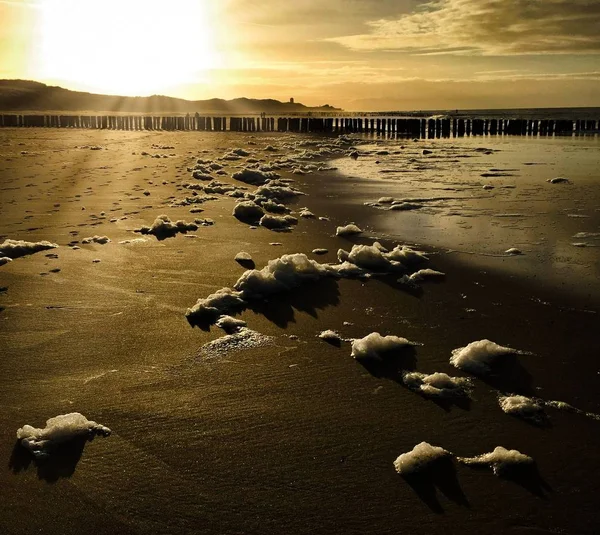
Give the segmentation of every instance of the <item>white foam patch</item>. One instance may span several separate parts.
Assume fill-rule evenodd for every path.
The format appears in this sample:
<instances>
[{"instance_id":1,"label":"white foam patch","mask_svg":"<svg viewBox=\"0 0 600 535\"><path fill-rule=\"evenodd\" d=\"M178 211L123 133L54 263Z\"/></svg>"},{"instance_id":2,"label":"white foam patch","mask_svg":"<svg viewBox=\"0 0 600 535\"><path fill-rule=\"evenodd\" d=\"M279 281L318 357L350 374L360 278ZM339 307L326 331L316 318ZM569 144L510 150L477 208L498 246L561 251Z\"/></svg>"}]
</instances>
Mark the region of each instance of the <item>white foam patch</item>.
<instances>
[{"instance_id":1,"label":"white foam patch","mask_svg":"<svg viewBox=\"0 0 600 535\"><path fill-rule=\"evenodd\" d=\"M418 474L429 469L432 464L443 459L451 459L452 455L449 451L437 446L433 446L425 441L417 445L409 452L401 454L394 462L394 467L397 473L403 476Z\"/></svg>"},{"instance_id":2,"label":"white foam patch","mask_svg":"<svg viewBox=\"0 0 600 535\"><path fill-rule=\"evenodd\" d=\"M219 318L216 323L216 326L224 330L226 333L231 334L238 332L241 329L247 326L246 322L228 315L224 315Z\"/></svg>"},{"instance_id":3,"label":"white foam patch","mask_svg":"<svg viewBox=\"0 0 600 535\"><path fill-rule=\"evenodd\" d=\"M492 366L501 358L510 355L519 354L523 354L523 352L507 347L501 346L489 340L486 339L473 342L464 347L453 349L450 363L457 368L477 375L488 375L492 370Z\"/></svg>"},{"instance_id":4,"label":"white foam patch","mask_svg":"<svg viewBox=\"0 0 600 535\"><path fill-rule=\"evenodd\" d=\"M255 190L254 195L257 197L264 197L265 199L278 200L282 200L292 198L297 196L304 195L304 193L298 190L285 185L279 185L272 182L259 187Z\"/></svg>"},{"instance_id":5,"label":"white foam patch","mask_svg":"<svg viewBox=\"0 0 600 535\"><path fill-rule=\"evenodd\" d=\"M241 293L244 297L261 298L273 294L289 290L298 286L302 283L308 281L315 281L333 274L328 264L320 264L301 253L285 255L277 259L270 260L266 266L260 270L247 270L234 285L234 289Z\"/></svg>"},{"instance_id":6,"label":"white foam patch","mask_svg":"<svg viewBox=\"0 0 600 535\"><path fill-rule=\"evenodd\" d=\"M336 343L340 343L342 339L340 335L340 334L333 330L326 330L321 332L318 336L321 339L330 342Z\"/></svg>"},{"instance_id":7,"label":"white foam patch","mask_svg":"<svg viewBox=\"0 0 600 535\"><path fill-rule=\"evenodd\" d=\"M188 231L193 231L198 230L199 226L195 223L190 223L180 220L174 222L166 215L159 215L150 227L146 226L143 226L135 231L144 234L151 234L156 236L171 235L178 233L184 233Z\"/></svg>"},{"instance_id":8,"label":"white foam patch","mask_svg":"<svg viewBox=\"0 0 600 535\"><path fill-rule=\"evenodd\" d=\"M290 212L290 209L283 204L274 201L269 199L260 199L255 198L255 202L261 206L265 210L269 212L281 214L288 213Z\"/></svg>"},{"instance_id":9,"label":"white foam patch","mask_svg":"<svg viewBox=\"0 0 600 535\"><path fill-rule=\"evenodd\" d=\"M363 338L352 340L352 351L351 356L358 360L364 359L383 360L387 354L411 346L417 345L405 338L392 335L384 336L377 332L373 332Z\"/></svg>"},{"instance_id":10,"label":"white foam patch","mask_svg":"<svg viewBox=\"0 0 600 535\"><path fill-rule=\"evenodd\" d=\"M17 438L24 447L30 450L36 458L43 458L49 456L54 448L60 444L78 437L92 438L97 435L106 436L110 435L111 431L110 429L93 421L91 421L81 414L76 412L54 417L47 420L45 428L36 428L30 425L25 425L17 431Z\"/></svg>"},{"instance_id":11,"label":"white foam patch","mask_svg":"<svg viewBox=\"0 0 600 535\"><path fill-rule=\"evenodd\" d=\"M348 261L345 261L337 265L330 265L331 270L338 276L344 278L367 278L371 277L371 273L369 271L362 268Z\"/></svg>"},{"instance_id":12,"label":"white foam patch","mask_svg":"<svg viewBox=\"0 0 600 535\"><path fill-rule=\"evenodd\" d=\"M240 311L246 308L248 299L263 299L271 295L288 291L306 282L315 281L326 277L341 278L366 278L372 275L371 269L378 264L370 260L370 253L361 253L365 247L379 258L386 255L378 272L385 272L389 268L406 269L399 260L387 260L397 258L410 265L418 261L423 261L427 258L421 253L403 246L398 246L388 253L379 243L372 246L354 246L352 258L364 265L357 265L349 260L352 253L342 252L339 264L321 264L308 258L306 254L298 253L285 255L271 261L261 270L253 269L245 271L232 288L224 288L204 299L199 299L197 303L185 312L189 320L196 319L213 323L222 315ZM271 243L271 245L282 245L279 243Z\"/></svg>"},{"instance_id":13,"label":"white foam patch","mask_svg":"<svg viewBox=\"0 0 600 535\"><path fill-rule=\"evenodd\" d=\"M580 232L573 235L573 238L583 239L590 238L600 238L600 232Z\"/></svg>"},{"instance_id":14,"label":"white foam patch","mask_svg":"<svg viewBox=\"0 0 600 535\"><path fill-rule=\"evenodd\" d=\"M400 202L393 204L389 207L389 210L394 211L407 211L414 210L422 208L422 205L406 202Z\"/></svg>"},{"instance_id":15,"label":"white foam patch","mask_svg":"<svg viewBox=\"0 0 600 535\"><path fill-rule=\"evenodd\" d=\"M269 172L264 172L254 169L246 168L241 171L234 173L232 176L234 179L248 184L259 186L263 185L270 181L279 177L277 173L271 171Z\"/></svg>"},{"instance_id":16,"label":"white foam patch","mask_svg":"<svg viewBox=\"0 0 600 535\"><path fill-rule=\"evenodd\" d=\"M444 373L438 372L432 374L428 374L416 372L408 372L403 375L403 382L408 388L429 398L448 399L452 399L468 397L472 387L471 379L459 377L452 377Z\"/></svg>"},{"instance_id":17,"label":"white foam patch","mask_svg":"<svg viewBox=\"0 0 600 535\"><path fill-rule=\"evenodd\" d=\"M428 262L429 259L426 254L421 251L419 251L405 245L397 245L393 250L386 254L386 258L392 261L398 262L411 269L424 263Z\"/></svg>"},{"instance_id":18,"label":"white foam patch","mask_svg":"<svg viewBox=\"0 0 600 535\"><path fill-rule=\"evenodd\" d=\"M542 423L547 419L544 411L543 404L534 399L519 395L512 395L510 396L500 396L498 400L501 408L505 413L527 420L537 423Z\"/></svg>"},{"instance_id":19,"label":"white foam patch","mask_svg":"<svg viewBox=\"0 0 600 535\"><path fill-rule=\"evenodd\" d=\"M267 228L271 230L289 230L292 225L296 225L298 221L295 217L288 215L282 216L278 216L269 214L265 214L260 220L259 224L263 227Z\"/></svg>"},{"instance_id":20,"label":"white foam patch","mask_svg":"<svg viewBox=\"0 0 600 535\"><path fill-rule=\"evenodd\" d=\"M246 307L246 303L242 298L241 292L228 288L223 288L203 299L199 299L195 305L187 310L185 315L189 318L195 318L213 323L221 316L227 313L239 312Z\"/></svg>"},{"instance_id":21,"label":"white foam patch","mask_svg":"<svg viewBox=\"0 0 600 535\"><path fill-rule=\"evenodd\" d=\"M12 262L12 259L8 257L2 256L0 256L0 266L7 264L7 263Z\"/></svg>"},{"instance_id":22,"label":"white foam patch","mask_svg":"<svg viewBox=\"0 0 600 535\"><path fill-rule=\"evenodd\" d=\"M399 245L389 252L377 242L372 245L354 245L349 253L341 248L338 252L338 260L341 262L349 262L365 270L381 273L386 273L402 271L411 269L417 265L428 261L428 257L424 253L414 250L409 247Z\"/></svg>"},{"instance_id":23,"label":"white foam patch","mask_svg":"<svg viewBox=\"0 0 600 535\"><path fill-rule=\"evenodd\" d=\"M101 236L95 235L92 237L90 237L82 239L82 243L85 244L95 243L100 244L106 244L110 242L111 240L106 236Z\"/></svg>"},{"instance_id":24,"label":"white foam patch","mask_svg":"<svg viewBox=\"0 0 600 535\"><path fill-rule=\"evenodd\" d=\"M222 337L205 344L200 351L200 356L208 358L222 357L232 352L266 346L273 343L273 337L262 334L245 327L243 327L236 332Z\"/></svg>"},{"instance_id":25,"label":"white foam patch","mask_svg":"<svg viewBox=\"0 0 600 535\"><path fill-rule=\"evenodd\" d=\"M205 181L209 181L213 180L213 178L210 174L209 175L210 171L204 168L198 168L200 169L195 169L192 174L192 177L195 179Z\"/></svg>"},{"instance_id":26,"label":"white foam patch","mask_svg":"<svg viewBox=\"0 0 600 535\"><path fill-rule=\"evenodd\" d=\"M336 236L344 236L357 235L362 233L362 231L357 225L353 224L349 224L345 226L338 226L336 229Z\"/></svg>"},{"instance_id":27,"label":"white foam patch","mask_svg":"<svg viewBox=\"0 0 600 535\"><path fill-rule=\"evenodd\" d=\"M7 257L12 259L33 254L40 251L56 248L59 246L58 245L45 240L37 242L29 242L22 240L18 240L6 239L0 246L0 257Z\"/></svg>"},{"instance_id":28,"label":"white foam patch","mask_svg":"<svg viewBox=\"0 0 600 535\"><path fill-rule=\"evenodd\" d=\"M262 207L257 204L253 201L242 201L234 207L232 215L238 219L242 221L259 221L263 216L265 212Z\"/></svg>"},{"instance_id":29,"label":"white foam patch","mask_svg":"<svg viewBox=\"0 0 600 535\"><path fill-rule=\"evenodd\" d=\"M148 240L144 238L132 238L134 239L130 239L119 241L119 244L127 245L131 244L133 245L137 244L146 243Z\"/></svg>"},{"instance_id":30,"label":"white foam patch","mask_svg":"<svg viewBox=\"0 0 600 535\"><path fill-rule=\"evenodd\" d=\"M347 261L360 267L371 271L382 272L386 272L403 269L402 264L391 260L388 257L377 245L367 246L369 245L354 245L349 253L346 255L344 250L338 251L338 257L340 260Z\"/></svg>"},{"instance_id":31,"label":"white foam patch","mask_svg":"<svg viewBox=\"0 0 600 535\"><path fill-rule=\"evenodd\" d=\"M457 460L463 464L474 466L490 466L493 470L494 474L498 475L502 475L515 468L532 466L535 462L532 458L516 450L508 450L502 446L498 446L491 452L474 457L458 457Z\"/></svg>"},{"instance_id":32,"label":"white foam patch","mask_svg":"<svg viewBox=\"0 0 600 535\"><path fill-rule=\"evenodd\" d=\"M570 412L584 416L595 420L600 421L600 414L595 413L591 412L587 412L577 408L565 402L561 401L553 400L548 401L543 401L543 404L547 407L549 407L563 411Z\"/></svg>"},{"instance_id":33,"label":"white foam patch","mask_svg":"<svg viewBox=\"0 0 600 535\"><path fill-rule=\"evenodd\" d=\"M424 268L426 269L421 269L413 273L409 276L410 280L414 282L420 282L431 279L440 279L445 277L445 273L428 268Z\"/></svg>"},{"instance_id":34,"label":"white foam patch","mask_svg":"<svg viewBox=\"0 0 600 535\"><path fill-rule=\"evenodd\" d=\"M299 216L303 218L315 218L315 214L309 210L305 208L306 209L302 209L299 213Z\"/></svg>"},{"instance_id":35,"label":"white foam patch","mask_svg":"<svg viewBox=\"0 0 600 535\"><path fill-rule=\"evenodd\" d=\"M252 256L248 253L244 251L241 251L235 255L234 260L238 262L251 262L253 261Z\"/></svg>"}]
</instances>

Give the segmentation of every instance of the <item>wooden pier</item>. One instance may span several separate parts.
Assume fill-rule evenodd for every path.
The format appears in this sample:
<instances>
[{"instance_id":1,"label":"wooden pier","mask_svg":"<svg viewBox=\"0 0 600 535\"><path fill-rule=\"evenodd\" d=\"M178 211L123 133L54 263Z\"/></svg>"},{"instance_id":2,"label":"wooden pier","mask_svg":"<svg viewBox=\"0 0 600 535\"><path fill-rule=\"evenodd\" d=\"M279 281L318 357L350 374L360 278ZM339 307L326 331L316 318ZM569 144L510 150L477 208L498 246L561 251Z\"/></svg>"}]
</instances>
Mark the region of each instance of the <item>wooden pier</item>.
<instances>
[{"instance_id":1,"label":"wooden pier","mask_svg":"<svg viewBox=\"0 0 600 535\"><path fill-rule=\"evenodd\" d=\"M403 117L369 114L328 117L307 115L303 116L267 116L263 115L245 116L202 116L198 114L181 116L115 115L48 115L26 114L0 114L0 127L9 128L60 128L139 131L204 131L324 133L329 134L359 133L416 138L428 138L499 135L544 136L598 133L600 125L597 119L582 120L548 119L497 118L474 117L466 118Z\"/></svg>"}]
</instances>

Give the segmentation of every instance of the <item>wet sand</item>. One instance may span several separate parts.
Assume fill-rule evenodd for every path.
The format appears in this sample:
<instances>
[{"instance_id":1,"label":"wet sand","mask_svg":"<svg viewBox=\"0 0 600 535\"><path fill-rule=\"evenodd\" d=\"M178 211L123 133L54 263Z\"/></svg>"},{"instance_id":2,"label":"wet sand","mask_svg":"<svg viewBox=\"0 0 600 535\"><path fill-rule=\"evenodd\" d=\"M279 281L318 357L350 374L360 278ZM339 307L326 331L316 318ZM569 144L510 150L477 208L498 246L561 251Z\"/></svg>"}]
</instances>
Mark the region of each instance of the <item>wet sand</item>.
<instances>
[{"instance_id":1,"label":"wet sand","mask_svg":"<svg viewBox=\"0 0 600 535\"><path fill-rule=\"evenodd\" d=\"M553 426L542 429L502 413L497 402L498 391L517 391L550 400L563 400L583 410L600 413L596 301L503 270L477 264L426 245L433 267L448 274L443 282L426 284L421 295L405 291L391 275L368 280L326 279L272 299L240 315L251 329L273 338L266 346L212 355L202 351L203 345L224 335L220 329L192 329L183 314L197 300L233 283L245 270L232 259L241 250L251 254L258 268L283 254L303 252L320 262L336 262L336 249L382 237L386 246L402 241L382 224L385 213L363 204L362 180L348 181L330 171L300 175L279 171L309 195L293 201L291 208L305 207L329 220L301 219L289 234L251 228L230 215L236 200L223 195L196 206L168 206L191 193L179 187L198 158L214 160L236 146L270 162L307 137L229 134L31 131L2 131L1 238L54 241L61 247L18 258L0 268L1 343L0 392L1 414L0 529L6 533L78 533L87 528L99 533L432 533L529 533L561 530L572 533L595 533L600 523L595 479L600 423L582 415L548 410ZM351 358L348 341L335 348L315 336L324 329L336 329L346 338L362 337L373 331L401 336L424 344L416 348L413 365L420 371L467 375L448 364L451 350L483 337L532 353L519 357L518 375L476 382L472 400L467 406L442 407L411 392L382 370L367 369ZM422 480L412 485L394 472L393 460L423 440L461 455L477 455L502 444L534 457L541 477L518 483L463 466L433 482ZM26 422L40 427L47 418L75 410L111 428L114 432L37 467L15 441L15 431ZM172 219L212 218L214 225L162 240L132 232L164 213ZM353 220L366 230L355 239L335 237L335 227ZM246 159L224 162L226 175L214 177L233 185L231 175ZM109 236L109 244L67 245L92 235ZM325 256L310 255L317 246L330 250ZM289 146L271 155L264 146ZM149 241L130 244L118 242L142 237Z\"/></svg>"}]
</instances>

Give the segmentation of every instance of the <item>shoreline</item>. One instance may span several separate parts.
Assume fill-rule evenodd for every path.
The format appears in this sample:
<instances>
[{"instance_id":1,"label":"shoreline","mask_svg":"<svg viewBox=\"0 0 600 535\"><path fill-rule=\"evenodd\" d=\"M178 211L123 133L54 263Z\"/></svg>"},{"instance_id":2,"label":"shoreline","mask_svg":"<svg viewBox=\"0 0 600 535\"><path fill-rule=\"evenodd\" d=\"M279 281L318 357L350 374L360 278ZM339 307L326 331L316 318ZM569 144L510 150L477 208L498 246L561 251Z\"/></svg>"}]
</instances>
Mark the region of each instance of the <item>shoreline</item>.
<instances>
[{"instance_id":1,"label":"shoreline","mask_svg":"<svg viewBox=\"0 0 600 535\"><path fill-rule=\"evenodd\" d=\"M600 226L600 217L597 209L598 189L593 180L581 180L581 173L593 173L593 159L583 168L576 171L571 188L560 191L547 185L545 177L568 172L556 163L556 155L550 152L555 161L547 161L548 155L538 154L537 166L512 165L508 172L481 172L494 165L508 167L507 160L525 158L515 153L515 146L553 144L538 140L525 140L520 143L498 137L475 139L465 147L453 140L405 142L401 148L408 156L394 156L395 164L386 163L387 156L376 156L381 150L393 152L394 143L368 138L362 140L357 149L367 145L357 162L367 159L370 166L361 165L352 173L354 164L342 159L343 167L330 177L329 194L344 200L346 218L356 211L383 236L433 248L442 254L453 254L462 265L473 264L476 269L489 269L512 277L527 278L537 287L551 286L568 298L570 292L582 305L597 309L600 304L598 244L595 237ZM451 171L461 178L445 181L434 176L447 172L443 160L431 163L430 156L415 161L416 170L399 158L409 161L423 148L442 158L445 150L460 157L472 146L499 148L499 152L479 162L478 158L456 159L457 170ZM386 197L417 199L416 209L395 212L387 210L390 205L377 205L377 198ZM524 254L512 255L503 252L516 246ZM392 176L385 167L396 167L407 165ZM598 140L588 140L589 150L594 150ZM430 195L449 200L427 202ZM578 233L592 235L589 240L577 238ZM431 169L421 172L417 166L429 165ZM372 175L378 167L383 175ZM420 184L421 173L425 181Z\"/></svg>"}]
</instances>

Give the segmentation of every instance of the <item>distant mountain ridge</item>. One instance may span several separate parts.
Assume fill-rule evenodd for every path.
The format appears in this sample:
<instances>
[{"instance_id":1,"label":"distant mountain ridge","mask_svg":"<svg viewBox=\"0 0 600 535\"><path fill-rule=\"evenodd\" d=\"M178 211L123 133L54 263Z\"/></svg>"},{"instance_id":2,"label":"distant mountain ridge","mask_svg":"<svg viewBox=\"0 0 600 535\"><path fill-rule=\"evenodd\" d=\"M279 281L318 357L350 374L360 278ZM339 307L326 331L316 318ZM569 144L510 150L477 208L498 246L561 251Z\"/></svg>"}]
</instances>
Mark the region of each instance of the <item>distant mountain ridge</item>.
<instances>
[{"instance_id":1,"label":"distant mountain ridge","mask_svg":"<svg viewBox=\"0 0 600 535\"><path fill-rule=\"evenodd\" d=\"M80 111L144 113L218 113L229 114L252 113L280 113L340 110L331 106L310 107L294 102L283 102L273 99L259 99L239 98L228 100L217 98L193 101L160 95L154 95L147 97L134 97L98 94L74 91L57 86L50 86L36 81L2 79L0 83L0 111Z\"/></svg>"}]
</instances>

